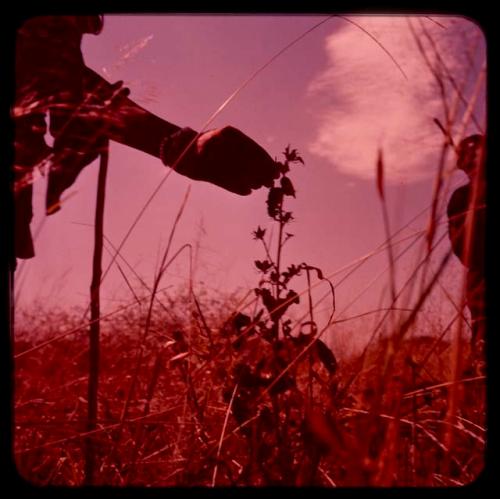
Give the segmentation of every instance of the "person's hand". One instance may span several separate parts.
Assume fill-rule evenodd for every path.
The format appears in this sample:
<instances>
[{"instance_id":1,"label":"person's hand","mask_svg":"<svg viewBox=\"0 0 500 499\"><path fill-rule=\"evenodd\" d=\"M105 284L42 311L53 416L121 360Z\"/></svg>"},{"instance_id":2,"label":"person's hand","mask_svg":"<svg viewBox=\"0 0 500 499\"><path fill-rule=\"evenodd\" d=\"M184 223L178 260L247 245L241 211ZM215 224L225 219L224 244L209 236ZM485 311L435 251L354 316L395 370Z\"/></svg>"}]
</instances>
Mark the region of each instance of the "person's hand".
<instances>
[{"instance_id":1,"label":"person's hand","mask_svg":"<svg viewBox=\"0 0 500 499\"><path fill-rule=\"evenodd\" d=\"M193 179L206 181L240 195L249 195L253 189L257 189L263 186L271 187L275 178L279 177L279 172L275 162L261 146L240 131L233 127L228 126L223 128L210 131L203 133L195 140L197 133L189 128L182 129L166 139L162 146L161 156L164 163L172 167L181 174ZM186 150L191 142L194 143Z\"/></svg>"}]
</instances>

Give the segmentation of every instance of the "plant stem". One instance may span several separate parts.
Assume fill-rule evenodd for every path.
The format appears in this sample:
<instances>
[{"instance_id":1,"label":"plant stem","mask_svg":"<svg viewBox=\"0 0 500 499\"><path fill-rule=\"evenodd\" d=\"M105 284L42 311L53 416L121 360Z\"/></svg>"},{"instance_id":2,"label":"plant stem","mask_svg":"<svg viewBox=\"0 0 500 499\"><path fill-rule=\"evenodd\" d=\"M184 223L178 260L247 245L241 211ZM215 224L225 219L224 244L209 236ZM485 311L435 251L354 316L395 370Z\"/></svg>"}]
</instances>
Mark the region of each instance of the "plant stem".
<instances>
[{"instance_id":1,"label":"plant stem","mask_svg":"<svg viewBox=\"0 0 500 499\"><path fill-rule=\"evenodd\" d=\"M279 210L279 232L277 249L276 266L277 277L276 288L276 300L278 301L280 298L280 283L279 281L281 273L280 268L282 247L283 229L285 223L283 220L283 198L280 203ZM279 339L280 327L280 320L278 319L275 325L275 339Z\"/></svg>"},{"instance_id":2,"label":"plant stem","mask_svg":"<svg viewBox=\"0 0 500 499\"><path fill-rule=\"evenodd\" d=\"M89 333L89 362L87 432L96 430L97 422L100 349L100 287L102 272L103 234L106 179L108 166L109 154L108 142L101 153L98 180L95 217L93 265L91 284L90 288L91 300L90 306L91 310L91 321ZM85 468L84 485L94 485L96 464L96 448L94 436L89 436L85 443Z\"/></svg>"},{"instance_id":3,"label":"plant stem","mask_svg":"<svg viewBox=\"0 0 500 499\"><path fill-rule=\"evenodd\" d=\"M265 250L267 259L273 264L277 271L276 266L273 262L272 258L270 254L269 248L267 244L264 239L261 239L262 243Z\"/></svg>"}]
</instances>

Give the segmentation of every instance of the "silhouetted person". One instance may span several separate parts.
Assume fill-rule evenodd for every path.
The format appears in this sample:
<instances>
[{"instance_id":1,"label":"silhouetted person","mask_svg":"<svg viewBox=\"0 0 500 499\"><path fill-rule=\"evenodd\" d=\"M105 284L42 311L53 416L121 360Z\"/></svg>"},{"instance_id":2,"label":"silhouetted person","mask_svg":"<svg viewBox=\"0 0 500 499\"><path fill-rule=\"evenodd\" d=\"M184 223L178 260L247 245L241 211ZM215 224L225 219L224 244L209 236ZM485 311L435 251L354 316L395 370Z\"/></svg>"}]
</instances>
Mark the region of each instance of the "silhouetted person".
<instances>
[{"instance_id":1,"label":"silhouetted person","mask_svg":"<svg viewBox=\"0 0 500 499\"><path fill-rule=\"evenodd\" d=\"M485 140L483 135L472 135L462 140L458 148L457 168L465 172L469 178L469 182L455 190L449 202L447 212L449 220L449 234L453 250L464 266L468 268L466 283L466 302L471 314L472 340L471 345L473 357L482 361L484 354L485 326L485 253L486 187L485 167Z\"/></svg>"},{"instance_id":2,"label":"silhouetted person","mask_svg":"<svg viewBox=\"0 0 500 499\"><path fill-rule=\"evenodd\" d=\"M270 185L278 173L274 161L259 145L235 128L228 127L203 133L179 161L179 156L198 133L189 128L181 128L158 117L128 99L128 91L121 83L111 84L85 66L80 47L83 33L99 34L103 25L102 16L46 16L29 19L19 28L16 42L16 96L12 113L15 125L15 257L30 258L35 255L30 229L32 214L32 176L36 167L49 174L46 198L47 214L55 213L60 207L60 197L64 190L71 186L83 168L97 158L109 138L157 157L166 165L175 167L176 171L193 179L207 181L240 195L250 194L251 190ZM52 148L45 143L47 113L50 117L50 133L54 139Z\"/></svg>"}]
</instances>

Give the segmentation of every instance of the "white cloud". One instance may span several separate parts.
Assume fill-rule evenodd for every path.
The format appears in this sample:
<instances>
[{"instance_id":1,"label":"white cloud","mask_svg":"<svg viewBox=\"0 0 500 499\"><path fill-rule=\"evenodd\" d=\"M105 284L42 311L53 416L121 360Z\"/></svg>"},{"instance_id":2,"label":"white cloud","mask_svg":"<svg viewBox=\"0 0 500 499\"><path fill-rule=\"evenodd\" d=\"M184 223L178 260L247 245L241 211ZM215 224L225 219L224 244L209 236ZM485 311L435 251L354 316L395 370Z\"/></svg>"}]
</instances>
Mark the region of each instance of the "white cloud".
<instances>
[{"instance_id":1,"label":"white cloud","mask_svg":"<svg viewBox=\"0 0 500 499\"><path fill-rule=\"evenodd\" d=\"M369 36L357 27L347 23L326 38L327 65L310 84L308 91L311 102L320 120L315 139L310 146L310 151L327 159L341 172L367 179L374 177L378 147L383 147L387 181L418 181L434 172L443 138L432 118L438 118L444 123L443 102L435 79L422 57L408 23L409 18L432 64L437 64L433 42L446 68L469 99L484 55L484 41L480 30L472 23L462 18L439 18L437 23L427 18L383 17L350 17L376 37L398 63L406 75L407 80L387 53ZM453 105L457 95L448 79L444 85L449 107ZM457 118L460 123L465 106L458 106ZM474 60L472 68L467 58ZM452 129L455 134L459 126Z\"/></svg>"}]
</instances>

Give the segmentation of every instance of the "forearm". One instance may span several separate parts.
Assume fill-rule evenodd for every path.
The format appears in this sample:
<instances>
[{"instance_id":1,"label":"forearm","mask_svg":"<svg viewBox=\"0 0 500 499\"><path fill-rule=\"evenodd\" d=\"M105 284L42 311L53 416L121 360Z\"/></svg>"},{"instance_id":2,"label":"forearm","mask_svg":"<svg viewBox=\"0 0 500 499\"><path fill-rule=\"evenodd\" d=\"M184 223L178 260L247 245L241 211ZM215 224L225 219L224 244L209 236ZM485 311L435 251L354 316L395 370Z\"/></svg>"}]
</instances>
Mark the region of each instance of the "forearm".
<instances>
[{"instance_id":1,"label":"forearm","mask_svg":"<svg viewBox=\"0 0 500 499\"><path fill-rule=\"evenodd\" d=\"M276 163L263 148L239 130L230 126L206 132L199 137L196 131L186 127L181 128L155 115L128 99L128 90L119 82L112 85L87 67L84 78L86 100L92 113L92 101L96 101L99 110L95 112L100 130L96 138L108 138L142 151L160 159L163 164L174 167L177 172L192 179L206 181L240 195L249 195L252 190L265 186L270 187L279 175Z\"/></svg>"},{"instance_id":2,"label":"forearm","mask_svg":"<svg viewBox=\"0 0 500 499\"><path fill-rule=\"evenodd\" d=\"M167 137L180 130L180 127L165 120L148 111L126 97L120 103L116 111L117 115L116 120L109 128L109 138L115 141L142 151L155 157L160 158L160 148L163 140ZM87 68L85 75L86 80L85 85L88 90L100 86L111 89L112 85L92 70Z\"/></svg>"}]
</instances>

